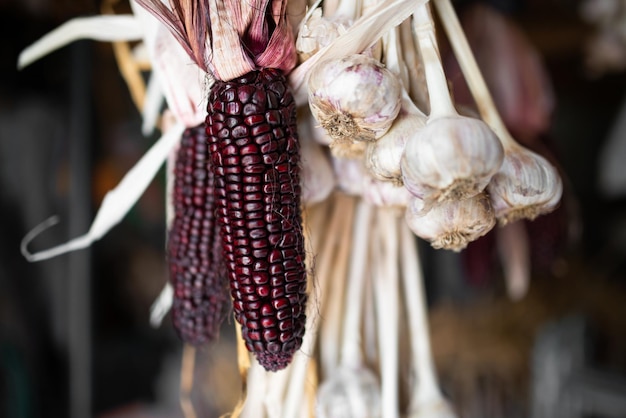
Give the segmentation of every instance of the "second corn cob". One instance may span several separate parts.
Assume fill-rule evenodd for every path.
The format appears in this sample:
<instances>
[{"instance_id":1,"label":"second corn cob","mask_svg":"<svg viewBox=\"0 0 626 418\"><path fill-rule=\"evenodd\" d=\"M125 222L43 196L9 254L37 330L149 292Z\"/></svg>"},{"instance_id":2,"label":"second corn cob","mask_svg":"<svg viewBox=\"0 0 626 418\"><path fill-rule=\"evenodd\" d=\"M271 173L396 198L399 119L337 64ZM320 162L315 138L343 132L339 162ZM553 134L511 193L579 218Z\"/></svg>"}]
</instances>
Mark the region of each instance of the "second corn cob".
<instances>
[{"instance_id":1,"label":"second corn cob","mask_svg":"<svg viewBox=\"0 0 626 418\"><path fill-rule=\"evenodd\" d=\"M168 237L167 255L171 283L174 289L172 316L174 326L181 339L191 344L198 345L214 340L217 336L228 305L227 277L221 253L221 242L215 218L214 175L208 168L208 145L204 124L198 127L185 129L176 158L173 197L175 216Z\"/></svg>"}]
</instances>

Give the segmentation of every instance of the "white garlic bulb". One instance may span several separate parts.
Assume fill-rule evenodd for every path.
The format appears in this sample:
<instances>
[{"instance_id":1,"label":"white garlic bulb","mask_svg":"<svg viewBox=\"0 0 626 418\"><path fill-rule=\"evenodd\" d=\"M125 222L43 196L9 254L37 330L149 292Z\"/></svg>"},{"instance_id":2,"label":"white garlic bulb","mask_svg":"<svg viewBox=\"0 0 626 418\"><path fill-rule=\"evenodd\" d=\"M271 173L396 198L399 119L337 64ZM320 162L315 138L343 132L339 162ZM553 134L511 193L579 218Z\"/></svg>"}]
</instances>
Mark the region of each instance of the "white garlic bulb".
<instances>
[{"instance_id":1,"label":"white garlic bulb","mask_svg":"<svg viewBox=\"0 0 626 418\"><path fill-rule=\"evenodd\" d=\"M328 153L324 150L322 146L315 141L313 132L316 128L312 125L313 120L307 108L299 109L298 119L298 129L300 140L302 166L300 179L302 194L302 198L303 202L310 204L322 201L331 193L336 184L335 177Z\"/></svg>"},{"instance_id":2,"label":"white garlic bulb","mask_svg":"<svg viewBox=\"0 0 626 418\"><path fill-rule=\"evenodd\" d=\"M411 198L411 195L405 187L386 181L380 181L372 178L367 175L363 181L363 187L362 191L363 195L363 199L367 202L379 207L399 207L403 208L407 206Z\"/></svg>"},{"instance_id":3,"label":"white garlic bulb","mask_svg":"<svg viewBox=\"0 0 626 418\"><path fill-rule=\"evenodd\" d=\"M363 180L366 176L366 171L362 159L345 158L333 156L331 156L331 161L335 175L337 185L338 189L349 195L362 195L363 193L364 181Z\"/></svg>"},{"instance_id":4,"label":"white garlic bulb","mask_svg":"<svg viewBox=\"0 0 626 418\"><path fill-rule=\"evenodd\" d=\"M552 211L557 207L562 195L563 187L561 179L555 167L541 156L519 145L508 142L504 162L497 174L493 176L487 188L497 219L502 225L521 219L534 219L538 216Z\"/></svg>"},{"instance_id":5,"label":"white garlic bulb","mask_svg":"<svg viewBox=\"0 0 626 418\"><path fill-rule=\"evenodd\" d=\"M463 116L457 115L430 118L426 126L407 142L401 162L402 176L405 185L412 194L424 200L442 202L448 200L468 198L477 194L484 190L491 178L498 170L502 164L504 153L502 145L497 137L485 123L478 119Z\"/></svg>"},{"instance_id":6,"label":"white garlic bulb","mask_svg":"<svg viewBox=\"0 0 626 418\"><path fill-rule=\"evenodd\" d=\"M320 385L317 396L316 405L316 415L320 418L350 418L354 417L369 418L377 418L381 416L382 403L380 394L381 390L377 379L373 372L363 367L356 368L340 367L334 371L332 375Z\"/></svg>"},{"instance_id":7,"label":"white garlic bulb","mask_svg":"<svg viewBox=\"0 0 626 418\"><path fill-rule=\"evenodd\" d=\"M353 20L345 16L334 16L330 18L322 17L322 9L318 8L313 10L307 20L303 22L298 34L296 41L296 50L301 61L305 61L324 47L328 45L336 38L344 33L352 25Z\"/></svg>"},{"instance_id":8,"label":"white garlic bulb","mask_svg":"<svg viewBox=\"0 0 626 418\"><path fill-rule=\"evenodd\" d=\"M429 208L425 208L425 202L419 198L411 197L405 213L405 219L410 229L418 236L430 242L433 248L453 250L457 252L462 250L471 242L484 235L492 229L496 222L493 209L487 195L483 192L469 198L433 203Z\"/></svg>"},{"instance_id":9,"label":"white garlic bulb","mask_svg":"<svg viewBox=\"0 0 626 418\"><path fill-rule=\"evenodd\" d=\"M308 79L308 97L311 110L315 118L328 133L335 143L351 143L355 141L373 141L386 133L400 111L401 97L401 84L396 76L375 59L361 54L354 54L341 59L323 61L315 66Z\"/></svg>"},{"instance_id":10,"label":"white garlic bulb","mask_svg":"<svg viewBox=\"0 0 626 418\"><path fill-rule=\"evenodd\" d=\"M396 184L402 184L402 173L400 165L405 146L409 138L415 135L425 125L426 117L415 105L411 100L407 92L403 90L401 109L397 117L388 132L375 142L368 144L365 156L365 163L370 175L377 179L384 181L390 181Z\"/></svg>"},{"instance_id":11,"label":"white garlic bulb","mask_svg":"<svg viewBox=\"0 0 626 418\"><path fill-rule=\"evenodd\" d=\"M402 184L402 178L400 166L400 162L406 141L406 137L395 135L385 135L380 139L373 143L368 144L365 155L365 163L369 174L378 180L391 182L395 184Z\"/></svg>"}]
</instances>

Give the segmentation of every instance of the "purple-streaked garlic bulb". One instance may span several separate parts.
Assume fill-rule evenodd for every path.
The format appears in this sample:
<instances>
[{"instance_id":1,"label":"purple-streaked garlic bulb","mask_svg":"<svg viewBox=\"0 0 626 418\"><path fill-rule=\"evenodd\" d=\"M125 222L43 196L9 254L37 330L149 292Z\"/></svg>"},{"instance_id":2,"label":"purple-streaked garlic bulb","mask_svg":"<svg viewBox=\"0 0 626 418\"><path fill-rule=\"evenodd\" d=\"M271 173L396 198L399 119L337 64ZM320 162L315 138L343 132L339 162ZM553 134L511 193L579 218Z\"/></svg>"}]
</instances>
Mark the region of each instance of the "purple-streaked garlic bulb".
<instances>
[{"instance_id":1,"label":"purple-streaked garlic bulb","mask_svg":"<svg viewBox=\"0 0 626 418\"><path fill-rule=\"evenodd\" d=\"M483 192L469 198L439 202L434 203L427 208L424 201L415 197L411 198L405 213L405 218L409 227L417 236L430 242L433 248L452 250L458 252L465 248L469 242L473 241L484 235L492 229L496 222L493 209L487 194Z\"/></svg>"},{"instance_id":2,"label":"purple-streaked garlic bulb","mask_svg":"<svg viewBox=\"0 0 626 418\"><path fill-rule=\"evenodd\" d=\"M417 134L424 126L426 121L426 117L411 100L406 91L403 91L401 109L397 117L388 132L375 142L368 144L365 157L365 163L369 174L375 178L382 181L389 181L395 184L403 184L402 178L401 161L405 146L409 139Z\"/></svg>"},{"instance_id":3,"label":"purple-streaked garlic bulb","mask_svg":"<svg viewBox=\"0 0 626 418\"><path fill-rule=\"evenodd\" d=\"M396 76L375 59L359 54L354 54L341 59L324 61L315 66L308 80L308 95L310 108L316 119L334 141L330 148L349 145L356 141L375 141L387 132L400 111L402 90L400 82Z\"/></svg>"},{"instance_id":4,"label":"purple-streaked garlic bulb","mask_svg":"<svg viewBox=\"0 0 626 418\"><path fill-rule=\"evenodd\" d=\"M562 195L563 187L561 179L555 167L541 156L527 149L512 142L507 142L504 162L498 172L491 180L487 188L496 217L502 225L522 219L534 219L538 216L551 212L558 206Z\"/></svg>"}]
</instances>

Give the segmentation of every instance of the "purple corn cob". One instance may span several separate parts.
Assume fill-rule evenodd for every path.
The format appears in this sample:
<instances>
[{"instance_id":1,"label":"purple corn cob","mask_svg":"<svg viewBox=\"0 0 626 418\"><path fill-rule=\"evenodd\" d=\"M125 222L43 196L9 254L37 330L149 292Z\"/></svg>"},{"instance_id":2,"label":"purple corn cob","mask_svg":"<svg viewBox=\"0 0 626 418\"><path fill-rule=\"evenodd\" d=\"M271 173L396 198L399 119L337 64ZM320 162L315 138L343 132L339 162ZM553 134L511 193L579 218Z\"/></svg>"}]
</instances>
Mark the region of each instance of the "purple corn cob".
<instances>
[{"instance_id":1,"label":"purple corn cob","mask_svg":"<svg viewBox=\"0 0 626 418\"><path fill-rule=\"evenodd\" d=\"M295 103L282 72L275 69L261 69L230 81L216 81L210 92L206 125L210 145L211 161L215 177L216 205L235 316L241 326L246 345L265 369L275 371L286 367L301 344L305 325L306 279L304 244L301 223L299 171L299 146L296 128Z\"/></svg>"},{"instance_id":2,"label":"purple corn cob","mask_svg":"<svg viewBox=\"0 0 626 418\"><path fill-rule=\"evenodd\" d=\"M175 216L169 233L167 250L170 279L174 292L172 311L172 318L175 329L182 340L195 345L200 345L215 339L218 334L221 322L225 316L228 304L227 275L221 252L222 248L215 216L214 177L208 166L208 147L205 126L188 129L184 132L176 158L173 197Z\"/></svg>"}]
</instances>

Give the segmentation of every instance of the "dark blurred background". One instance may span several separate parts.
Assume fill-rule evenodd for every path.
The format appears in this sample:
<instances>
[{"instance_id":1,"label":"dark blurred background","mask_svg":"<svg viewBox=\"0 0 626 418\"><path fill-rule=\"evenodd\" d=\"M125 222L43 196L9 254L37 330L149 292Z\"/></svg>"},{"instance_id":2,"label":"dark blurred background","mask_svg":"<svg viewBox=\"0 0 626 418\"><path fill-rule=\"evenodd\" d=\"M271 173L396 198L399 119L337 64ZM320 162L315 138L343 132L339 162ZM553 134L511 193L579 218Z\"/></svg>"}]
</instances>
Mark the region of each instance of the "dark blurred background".
<instances>
[{"instance_id":1,"label":"dark blurred background","mask_svg":"<svg viewBox=\"0 0 626 418\"><path fill-rule=\"evenodd\" d=\"M60 215L61 223L45 233L33 243L33 249L47 248L86 232L105 193L116 184L157 137L142 137L140 117L119 74L110 44L85 41L73 44L18 72L16 68L17 56L24 47L71 18L99 14L101 5L94 1L0 1L0 27L3 37L0 91L1 172L0 209L2 215L0 265L0 417L61 417L102 416L106 412L155 401L166 355L176 355L179 345L169 326L154 330L148 323L149 307L167 279L164 264L164 179L162 173L120 226L89 249L34 264L28 264L20 254L19 243L25 232L51 215Z\"/></svg>"},{"instance_id":2,"label":"dark blurred background","mask_svg":"<svg viewBox=\"0 0 626 418\"><path fill-rule=\"evenodd\" d=\"M149 307L166 281L164 254L164 177L161 173L123 222L90 248L31 265L20 255L20 240L34 225L57 213L62 222L32 242L32 249L48 248L86 232L103 197L157 138L141 136L141 119L121 78L110 43L83 41L62 49L21 71L16 70L17 55L25 47L72 17L98 14L101 2L82 0L0 0L0 29L3 41L0 65L0 296L0 418L66 417L181 416L177 404L180 345L167 320L157 330L149 327ZM532 351L541 326L577 314L596 335L589 341L595 348L597 367L620 376L626 373L626 298L626 187L603 185L601 155L617 122L626 91L625 71L618 64L590 66L588 45L600 29L582 17L581 2L561 0L495 0L488 3L515 21L541 56L554 88L556 104L550 128L540 139L560 165L566 178L567 204L558 217L539 226L540 231L566 219L558 240L536 234L537 244L547 243L548 261L536 270L528 299L516 304L507 300L497 269L472 280L469 273L446 280L435 255L430 252L428 292L433 310L435 355L449 393L465 394L466 417L513 416L487 406L498 401L482 399L456 381L464 361L478 369L469 378L482 381L472 387L483 393L511 382L479 368L493 359L487 350L485 360L463 360L456 351L497 344L522 346L524 371L510 385L524 397L530 397ZM218 358L219 347L208 351L209 363ZM531 413L528 406L519 409L521 417ZM452 343L444 330L458 333ZM222 407L232 399L212 401ZM461 7L468 8L475 2L463 1Z\"/></svg>"}]
</instances>

